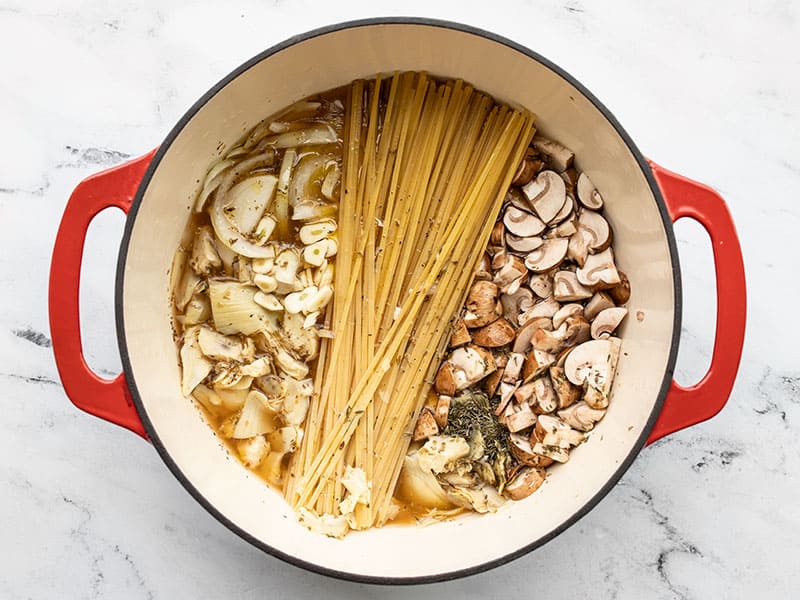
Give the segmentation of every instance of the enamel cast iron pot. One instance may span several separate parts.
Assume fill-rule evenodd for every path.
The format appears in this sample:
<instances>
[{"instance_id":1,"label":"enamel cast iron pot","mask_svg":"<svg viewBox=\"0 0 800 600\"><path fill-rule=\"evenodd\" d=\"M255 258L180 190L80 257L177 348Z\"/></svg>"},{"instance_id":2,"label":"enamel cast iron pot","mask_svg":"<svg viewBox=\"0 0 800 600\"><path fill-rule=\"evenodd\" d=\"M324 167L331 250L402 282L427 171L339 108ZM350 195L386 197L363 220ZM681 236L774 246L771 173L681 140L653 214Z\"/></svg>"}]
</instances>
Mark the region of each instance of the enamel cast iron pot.
<instances>
[{"instance_id":1,"label":"enamel cast iron pot","mask_svg":"<svg viewBox=\"0 0 800 600\"><path fill-rule=\"evenodd\" d=\"M50 275L50 323L57 365L66 392L77 407L135 432L151 442L169 468L198 502L235 533L266 552L313 571L359 581L403 583L451 579L495 567L544 544L581 518L610 491L646 443L714 416L726 403L738 368L745 328L745 283L742 257L732 219L721 197L711 189L674 174L646 160L610 112L575 79L536 53L498 36L453 23L416 19L382 19L347 23L316 30L281 43L242 65L210 90L179 121L156 151L83 180L69 199L56 240ZM505 102L526 107L538 115L537 130L574 150L578 163L606 198L606 214L614 229L617 263L631 280L630 314L622 331L623 347L610 408L588 443L571 454L570 463L552 469L543 488L522 502L509 502L494 515L468 515L429 527L395 526L355 533L340 541L316 536L299 525L282 497L230 457L194 404L180 395L180 369L172 333L168 283L171 260L190 215L190 207L210 163L261 119L308 95L349 83L353 79L396 70L422 70L447 78L461 78ZM86 229L96 213L114 205L128 214L117 267L116 292L117 333L124 371L114 380L103 380L89 370L82 354L78 302L79 276ZM710 233L716 270L717 300L716 336L710 370L697 385L683 389L672 380L681 323L680 274L672 223L682 216L696 220Z\"/></svg>"}]
</instances>

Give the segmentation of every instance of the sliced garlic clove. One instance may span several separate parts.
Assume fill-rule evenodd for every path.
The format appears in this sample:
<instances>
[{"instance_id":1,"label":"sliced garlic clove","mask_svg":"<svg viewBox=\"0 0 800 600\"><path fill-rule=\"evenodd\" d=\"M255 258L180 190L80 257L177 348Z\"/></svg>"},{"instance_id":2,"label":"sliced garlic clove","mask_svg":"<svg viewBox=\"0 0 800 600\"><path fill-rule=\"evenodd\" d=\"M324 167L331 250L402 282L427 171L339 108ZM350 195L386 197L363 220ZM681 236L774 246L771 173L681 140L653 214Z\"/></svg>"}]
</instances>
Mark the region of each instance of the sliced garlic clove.
<instances>
[{"instance_id":1,"label":"sliced garlic clove","mask_svg":"<svg viewBox=\"0 0 800 600\"><path fill-rule=\"evenodd\" d=\"M315 289L315 293L304 302L302 308L304 313L310 313L318 311L325 307L329 303L333 296L333 287L329 285L318 289L315 287L307 288L307 290Z\"/></svg>"},{"instance_id":2,"label":"sliced garlic clove","mask_svg":"<svg viewBox=\"0 0 800 600\"><path fill-rule=\"evenodd\" d=\"M308 264L318 267L321 266L325 259L326 251L326 240L324 239L305 247L303 254L304 261Z\"/></svg>"},{"instance_id":3,"label":"sliced garlic clove","mask_svg":"<svg viewBox=\"0 0 800 600\"><path fill-rule=\"evenodd\" d=\"M299 235L301 242L306 245L310 245L323 239L333 233L337 228L336 222L332 219L325 219L314 223L305 225L300 228Z\"/></svg>"},{"instance_id":4,"label":"sliced garlic clove","mask_svg":"<svg viewBox=\"0 0 800 600\"><path fill-rule=\"evenodd\" d=\"M277 225L277 221L272 215L265 215L258 223L255 229L254 234L259 243L263 245L268 242Z\"/></svg>"},{"instance_id":5,"label":"sliced garlic clove","mask_svg":"<svg viewBox=\"0 0 800 600\"><path fill-rule=\"evenodd\" d=\"M255 274L253 280L256 286L263 292L267 294L274 292L277 288L278 284L277 280L273 277L269 275Z\"/></svg>"},{"instance_id":6,"label":"sliced garlic clove","mask_svg":"<svg viewBox=\"0 0 800 600\"><path fill-rule=\"evenodd\" d=\"M287 295L284 300L284 305L287 312L293 314L310 311L304 310L306 306L318 293L318 289L315 285L304 289L298 292L294 292Z\"/></svg>"},{"instance_id":7,"label":"sliced garlic clove","mask_svg":"<svg viewBox=\"0 0 800 600\"><path fill-rule=\"evenodd\" d=\"M270 311L282 311L284 307L275 295L270 293L264 293L259 291L255 293L253 299L257 304Z\"/></svg>"}]
</instances>

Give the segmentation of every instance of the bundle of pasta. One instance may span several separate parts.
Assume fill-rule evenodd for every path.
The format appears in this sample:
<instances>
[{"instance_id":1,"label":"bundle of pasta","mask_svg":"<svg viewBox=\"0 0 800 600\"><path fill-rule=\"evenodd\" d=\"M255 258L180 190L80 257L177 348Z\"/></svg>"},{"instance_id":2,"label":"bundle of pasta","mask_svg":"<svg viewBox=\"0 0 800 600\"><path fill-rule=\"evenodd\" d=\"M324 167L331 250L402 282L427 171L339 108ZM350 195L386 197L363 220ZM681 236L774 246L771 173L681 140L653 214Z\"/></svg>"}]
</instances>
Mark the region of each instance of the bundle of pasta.
<instances>
[{"instance_id":1,"label":"bundle of pasta","mask_svg":"<svg viewBox=\"0 0 800 600\"><path fill-rule=\"evenodd\" d=\"M312 528L338 537L350 529L362 529L389 521L397 510L392 497L411 437L411 431L431 386L432 377L441 360L452 316L457 314L495 222L502 201L533 134L533 115L502 105L460 81L436 82L423 73L396 74L389 80L357 81L349 88L344 135L344 159L339 220L339 248L331 316L332 339L322 340L314 382L315 399L310 408L300 449L291 457L283 488L287 499L298 511L301 521Z\"/></svg>"}]
</instances>

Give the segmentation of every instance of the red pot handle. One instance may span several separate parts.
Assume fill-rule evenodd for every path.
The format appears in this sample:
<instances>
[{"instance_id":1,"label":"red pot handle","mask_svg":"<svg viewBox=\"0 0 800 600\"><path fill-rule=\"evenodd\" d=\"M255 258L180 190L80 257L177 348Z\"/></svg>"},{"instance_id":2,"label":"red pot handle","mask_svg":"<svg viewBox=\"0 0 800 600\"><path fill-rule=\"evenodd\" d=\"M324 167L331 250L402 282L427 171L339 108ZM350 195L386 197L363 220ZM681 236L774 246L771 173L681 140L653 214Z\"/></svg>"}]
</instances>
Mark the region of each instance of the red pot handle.
<instances>
[{"instance_id":1,"label":"red pot handle","mask_svg":"<svg viewBox=\"0 0 800 600\"><path fill-rule=\"evenodd\" d=\"M651 167L673 221L683 217L692 218L703 226L711 237L717 286L717 308L716 331L712 359L708 372L696 385L684 387L672 382L660 414L648 439L648 444L676 431L711 418L719 412L727 402L735 380L742 352L745 331L746 311L746 285L742 253L731 215L722 197L711 188L678 175L650 162Z\"/></svg>"},{"instance_id":2,"label":"red pot handle","mask_svg":"<svg viewBox=\"0 0 800 600\"><path fill-rule=\"evenodd\" d=\"M65 209L56 238L51 265L49 288L49 315L53 349L59 374L67 395L77 407L91 414L124 427L148 439L133 402L123 373L112 380L106 380L91 371L84 358L80 331L79 308L80 271L86 234L89 224L100 211L113 206L121 209L127 214L139 184L154 154L154 150L146 155L89 177L80 183L72 193Z\"/></svg>"}]
</instances>

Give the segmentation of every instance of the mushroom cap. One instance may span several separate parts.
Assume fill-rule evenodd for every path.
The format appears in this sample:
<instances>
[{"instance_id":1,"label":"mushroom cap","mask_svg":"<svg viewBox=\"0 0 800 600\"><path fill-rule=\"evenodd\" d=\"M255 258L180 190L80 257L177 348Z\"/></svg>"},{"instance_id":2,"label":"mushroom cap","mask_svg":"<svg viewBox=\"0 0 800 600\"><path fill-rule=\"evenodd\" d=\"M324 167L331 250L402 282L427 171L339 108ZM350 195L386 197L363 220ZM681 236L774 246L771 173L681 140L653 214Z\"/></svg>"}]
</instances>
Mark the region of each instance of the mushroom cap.
<instances>
[{"instance_id":1,"label":"mushroom cap","mask_svg":"<svg viewBox=\"0 0 800 600\"><path fill-rule=\"evenodd\" d=\"M502 221L498 221L494 226L491 233L490 237L489 246L502 246L505 232L505 229Z\"/></svg>"},{"instance_id":2,"label":"mushroom cap","mask_svg":"<svg viewBox=\"0 0 800 600\"><path fill-rule=\"evenodd\" d=\"M565 183L558 173L550 170L546 170L539 173L535 179L522 188L523 192L538 216L545 223L550 223L561 210L567 200Z\"/></svg>"},{"instance_id":3,"label":"mushroom cap","mask_svg":"<svg viewBox=\"0 0 800 600\"><path fill-rule=\"evenodd\" d=\"M606 411L603 409L596 409L591 407L584 401L580 401L568 407L558 411L558 416L571 427L577 430L586 432L592 430L595 424L605 416Z\"/></svg>"},{"instance_id":4,"label":"mushroom cap","mask_svg":"<svg viewBox=\"0 0 800 600\"><path fill-rule=\"evenodd\" d=\"M537 236L521 237L507 232L505 240L508 247L518 252L527 253L539 248L543 243L543 239Z\"/></svg>"},{"instance_id":5,"label":"mushroom cap","mask_svg":"<svg viewBox=\"0 0 800 600\"><path fill-rule=\"evenodd\" d=\"M578 281L584 286L592 288L602 287L603 288L612 287L621 281L614 261L613 254L610 247L597 254L592 254L587 257L583 267L578 268L576 272Z\"/></svg>"},{"instance_id":6,"label":"mushroom cap","mask_svg":"<svg viewBox=\"0 0 800 600\"><path fill-rule=\"evenodd\" d=\"M592 296L592 291L583 286L578 280L576 273L571 271L557 271L553 278L553 292L555 299L561 302L587 299Z\"/></svg>"},{"instance_id":7,"label":"mushroom cap","mask_svg":"<svg viewBox=\"0 0 800 600\"><path fill-rule=\"evenodd\" d=\"M560 172L565 171L572 166L574 158L574 153L563 145L557 142L536 134L532 141L532 147L546 157L550 166Z\"/></svg>"},{"instance_id":8,"label":"mushroom cap","mask_svg":"<svg viewBox=\"0 0 800 600\"><path fill-rule=\"evenodd\" d=\"M520 500L529 496L539 488L545 481L546 475L544 469L529 466L525 466L517 472L513 478L505 485L504 492L513 500Z\"/></svg>"},{"instance_id":9,"label":"mushroom cap","mask_svg":"<svg viewBox=\"0 0 800 600\"><path fill-rule=\"evenodd\" d=\"M631 289L630 283L626 274L618 270L618 274L621 282L608 290L608 294L616 304L621 305L627 303L630 297Z\"/></svg>"},{"instance_id":10,"label":"mushroom cap","mask_svg":"<svg viewBox=\"0 0 800 600\"><path fill-rule=\"evenodd\" d=\"M420 413L412 435L412 441L416 441L427 440L430 436L438 435L439 431L439 426L436 420L432 409L428 407L424 407Z\"/></svg>"},{"instance_id":11,"label":"mushroom cap","mask_svg":"<svg viewBox=\"0 0 800 600\"><path fill-rule=\"evenodd\" d=\"M491 323L481 328L475 329L472 334L473 342L475 345L487 348L495 348L503 346L512 342L515 336L515 331L512 325L504 318L498 318Z\"/></svg>"},{"instance_id":12,"label":"mushroom cap","mask_svg":"<svg viewBox=\"0 0 800 600\"><path fill-rule=\"evenodd\" d=\"M551 318L559 309L561 305L552 297L549 297L535 304L531 309L520 315L519 320L520 324L525 324L530 320L535 318L544 317Z\"/></svg>"},{"instance_id":13,"label":"mushroom cap","mask_svg":"<svg viewBox=\"0 0 800 600\"><path fill-rule=\"evenodd\" d=\"M495 268L495 274L493 282L502 289L507 287L513 282L523 276L527 275L527 271L525 265L520 257L510 254L504 252L503 261L497 260L500 265L498 269L494 267L496 256L493 260L493 268Z\"/></svg>"},{"instance_id":14,"label":"mushroom cap","mask_svg":"<svg viewBox=\"0 0 800 600\"><path fill-rule=\"evenodd\" d=\"M603 208L603 201L602 197L586 173L581 173L577 180L576 189L578 200L587 208L598 211Z\"/></svg>"},{"instance_id":15,"label":"mushroom cap","mask_svg":"<svg viewBox=\"0 0 800 600\"><path fill-rule=\"evenodd\" d=\"M523 372L522 374L524 382L530 382L535 378L542 374L546 370L555 362L555 357L550 353L536 349L532 349L527 353L525 362L523 366Z\"/></svg>"},{"instance_id":16,"label":"mushroom cap","mask_svg":"<svg viewBox=\"0 0 800 600\"><path fill-rule=\"evenodd\" d=\"M546 273L532 275L529 279L529 286L534 293L540 298L545 299L552 295L552 277Z\"/></svg>"},{"instance_id":17,"label":"mushroom cap","mask_svg":"<svg viewBox=\"0 0 800 600\"><path fill-rule=\"evenodd\" d=\"M509 448L512 455L520 464L528 466L541 467L546 467L551 465L553 461L545 456L534 453L530 441L524 436L518 433L509 433Z\"/></svg>"},{"instance_id":18,"label":"mushroom cap","mask_svg":"<svg viewBox=\"0 0 800 600\"><path fill-rule=\"evenodd\" d=\"M581 388L572 384L567 378L563 367L555 365L550 367L549 372L550 378L554 388L558 401L558 408L563 409L573 404L579 400L581 395Z\"/></svg>"},{"instance_id":19,"label":"mushroom cap","mask_svg":"<svg viewBox=\"0 0 800 600\"><path fill-rule=\"evenodd\" d=\"M520 209L510 204L505 210L502 223L507 231L519 237L529 237L538 235L544 231L545 225L537 216L529 212ZM497 245L502 244L502 237L500 240Z\"/></svg>"},{"instance_id":20,"label":"mushroom cap","mask_svg":"<svg viewBox=\"0 0 800 600\"><path fill-rule=\"evenodd\" d=\"M500 301L503 308L503 314L505 318L513 324L518 323L518 318L520 314L530 309L534 306L534 301L533 294L529 288L520 287L512 293L505 293L500 296Z\"/></svg>"},{"instance_id":21,"label":"mushroom cap","mask_svg":"<svg viewBox=\"0 0 800 600\"><path fill-rule=\"evenodd\" d=\"M525 260L524 265L532 271L538 273L549 270L561 263L565 258L568 248L569 240L562 238L552 238L544 241L540 247L528 254Z\"/></svg>"},{"instance_id":22,"label":"mushroom cap","mask_svg":"<svg viewBox=\"0 0 800 600\"><path fill-rule=\"evenodd\" d=\"M434 383L434 388L437 393L452 396L456 393L457 389L453 365L449 361L445 361L441 365L437 373Z\"/></svg>"},{"instance_id":23,"label":"mushroom cap","mask_svg":"<svg viewBox=\"0 0 800 600\"><path fill-rule=\"evenodd\" d=\"M591 321L603 310L616 306L606 291L601 291L595 293L587 303L584 308L584 316Z\"/></svg>"},{"instance_id":24,"label":"mushroom cap","mask_svg":"<svg viewBox=\"0 0 800 600\"><path fill-rule=\"evenodd\" d=\"M560 327L562 323L564 323L568 317L577 315L583 313L583 306L577 303L569 303L562 306L552 317L553 327L556 328Z\"/></svg>"},{"instance_id":25,"label":"mushroom cap","mask_svg":"<svg viewBox=\"0 0 800 600\"><path fill-rule=\"evenodd\" d=\"M610 335L615 331L629 311L623 307L615 307L613 308L608 308L602 311L596 316L591 325L591 336L595 339Z\"/></svg>"},{"instance_id":26,"label":"mushroom cap","mask_svg":"<svg viewBox=\"0 0 800 600\"><path fill-rule=\"evenodd\" d=\"M616 368L620 345L620 339L611 337L598 340L587 341L575 347L566 357L564 365L565 374L571 383L580 386L587 382L592 387L600 390L607 395L610 390Z\"/></svg>"},{"instance_id":27,"label":"mushroom cap","mask_svg":"<svg viewBox=\"0 0 800 600\"><path fill-rule=\"evenodd\" d=\"M578 229L584 232L587 240L589 250L596 252L604 250L610 246L612 238L612 234L611 229L606 219L597 212L590 210L583 210L579 216L578 221Z\"/></svg>"},{"instance_id":28,"label":"mushroom cap","mask_svg":"<svg viewBox=\"0 0 800 600\"><path fill-rule=\"evenodd\" d=\"M535 412L542 414L553 413L558 407L558 400L553 386L548 375L537 378L532 382L534 387L534 395L536 399Z\"/></svg>"},{"instance_id":29,"label":"mushroom cap","mask_svg":"<svg viewBox=\"0 0 800 600\"><path fill-rule=\"evenodd\" d=\"M452 348L460 346L470 342L471 338L469 331L462 319L458 319L454 324L448 345Z\"/></svg>"},{"instance_id":30,"label":"mushroom cap","mask_svg":"<svg viewBox=\"0 0 800 600\"><path fill-rule=\"evenodd\" d=\"M513 352L522 353L527 352L531 345L531 341L536 330L541 328L544 329L552 329L552 320L548 317L536 317L525 322L517 332L514 344L512 348Z\"/></svg>"},{"instance_id":31,"label":"mushroom cap","mask_svg":"<svg viewBox=\"0 0 800 600\"><path fill-rule=\"evenodd\" d=\"M568 194L567 195L566 200L561 208L557 214L551 219L550 225L558 224L567 219L572 215L575 205L573 198Z\"/></svg>"},{"instance_id":32,"label":"mushroom cap","mask_svg":"<svg viewBox=\"0 0 800 600\"><path fill-rule=\"evenodd\" d=\"M498 310L499 294L499 290L497 285L490 281L479 280L474 283L470 289L465 305L467 311L463 318L464 324L469 328L476 328L484 326L499 318L501 312Z\"/></svg>"}]
</instances>

